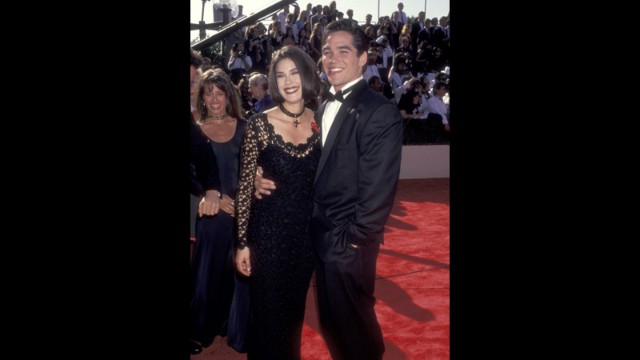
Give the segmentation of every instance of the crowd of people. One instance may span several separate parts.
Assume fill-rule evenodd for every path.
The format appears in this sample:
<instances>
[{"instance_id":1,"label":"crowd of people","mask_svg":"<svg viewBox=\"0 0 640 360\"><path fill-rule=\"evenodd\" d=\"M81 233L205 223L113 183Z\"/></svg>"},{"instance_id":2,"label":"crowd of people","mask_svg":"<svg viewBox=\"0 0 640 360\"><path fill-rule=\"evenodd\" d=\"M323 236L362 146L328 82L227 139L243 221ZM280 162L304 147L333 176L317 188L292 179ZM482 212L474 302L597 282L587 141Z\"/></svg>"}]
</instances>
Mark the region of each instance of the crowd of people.
<instances>
[{"instance_id":1,"label":"crowd of people","mask_svg":"<svg viewBox=\"0 0 640 360\"><path fill-rule=\"evenodd\" d=\"M449 76L450 22L448 16L427 18L424 11L408 16L404 11L403 2L397 3L397 9L388 16L380 16L377 22L372 22L372 14L366 14L364 22L355 21L353 10L339 11L335 0L326 5L313 5L309 2L303 10L296 3L272 14L269 25L259 22L245 26L232 35L230 42L231 49L228 54L219 54L224 60L222 65L241 91L243 110L246 117L258 112L263 104L253 105L261 100L259 90L250 90L251 78L258 74L266 76L273 54L283 46L297 46L310 56L318 65L317 70L323 84L322 100L330 84L321 67L321 39L324 28L331 22L341 19L347 19L364 30L369 43L368 56L363 78L378 84L381 93L399 107L403 96L409 99L402 102L412 108L404 109L417 120L405 119L404 144L449 144L450 123L449 108L450 91ZM434 85L441 82L446 85L444 95L434 91ZM413 107L413 97L417 92L420 100ZM236 19L245 16L240 12ZM413 88L419 82L419 88ZM205 69L212 65L204 65Z\"/></svg>"},{"instance_id":2,"label":"crowd of people","mask_svg":"<svg viewBox=\"0 0 640 360\"><path fill-rule=\"evenodd\" d=\"M191 49L191 195L195 202L194 246L190 274L190 354L198 354L218 336L227 337L228 345L240 352L248 352L248 359L299 359L306 298L313 272L316 276L320 330L333 359L381 359L384 349L383 335L374 310L375 269L386 222L393 204L400 170L402 145L414 142L447 142L450 129L448 110L448 18L440 18L439 24L431 24L422 11L412 21L404 12L402 2L390 17L381 17L375 26L368 14L364 25L359 25L349 8L346 19L333 0L329 6L312 6L290 13L289 4L275 14L268 29L261 22L247 27L244 40L234 42L225 67L215 66L199 53Z\"/></svg>"}]
</instances>

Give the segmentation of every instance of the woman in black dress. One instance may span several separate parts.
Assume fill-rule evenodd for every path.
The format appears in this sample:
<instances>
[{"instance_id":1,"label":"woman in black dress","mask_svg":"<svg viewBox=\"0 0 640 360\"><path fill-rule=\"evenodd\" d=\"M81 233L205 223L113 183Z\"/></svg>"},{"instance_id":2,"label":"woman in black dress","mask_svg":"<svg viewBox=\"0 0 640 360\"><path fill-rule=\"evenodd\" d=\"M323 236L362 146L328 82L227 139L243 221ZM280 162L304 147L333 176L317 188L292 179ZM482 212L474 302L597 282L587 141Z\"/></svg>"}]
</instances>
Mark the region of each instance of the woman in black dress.
<instances>
[{"instance_id":1,"label":"woman in black dress","mask_svg":"<svg viewBox=\"0 0 640 360\"><path fill-rule=\"evenodd\" d=\"M304 104L316 99L322 89L313 59L296 46L286 46L274 54L269 74L269 87L277 107L250 117L241 151L241 168L239 190L237 196L238 245L235 262L238 271L249 277L250 299L248 346L248 360L265 359L280 360L299 359L306 298L313 269L314 254L309 232L309 225L313 203L313 184L320 155L320 131L314 120L314 112ZM254 196L254 181L258 165L263 169L264 175L279 184L269 197L257 201Z\"/></svg>"},{"instance_id":2,"label":"woman in black dress","mask_svg":"<svg viewBox=\"0 0 640 360\"><path fill-rule=\"evenodd\" d=\"M241 115L241 105L239 92L233 85L229 76L221 69L212 69L203 73L199 85L196 103L198 118L197 122L215 152L220 180L220 209L216 215L199 217L196 222L196 240L191 263L190 280L191 291L190 310L190 352L195 355L213 342L215 336L226 336L230 309L235 280L235 268L233 264L236 237L235 214L235 198L238 183L240 146L246 129L246 122Z\"/></svg>"}]
</instances>

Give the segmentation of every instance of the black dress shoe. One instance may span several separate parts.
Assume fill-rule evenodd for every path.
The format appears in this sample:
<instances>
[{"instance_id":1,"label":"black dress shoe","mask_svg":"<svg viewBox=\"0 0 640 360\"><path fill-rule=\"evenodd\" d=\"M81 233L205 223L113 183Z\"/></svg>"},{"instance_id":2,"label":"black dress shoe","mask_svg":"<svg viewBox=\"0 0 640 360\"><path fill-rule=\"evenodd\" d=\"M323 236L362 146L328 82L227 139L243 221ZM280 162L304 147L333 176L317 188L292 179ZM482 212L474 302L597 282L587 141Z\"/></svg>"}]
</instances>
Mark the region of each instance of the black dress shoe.
<instances>
[{"instance_id":1,"label":"black dress shoe","mask_svg":"<svg viewBox=\"0 0 640 360\"><path fill-rule=\"evenodd\" d=\"M189 343L189 350L192 355L198 354L202 352L202 346L194 341L190 340Z\"/></svg>"},{"instance_id":2,"label":"black dress shoe","mask_svg":"<svg viewBox=\"0 0 640 360\"><path fill-rule=\"evenodd\" d=\"M201 345L203 348L207 348L213 343L213 339L207 341L203 341L202 340Z\"/></svg>"}]
</instances>

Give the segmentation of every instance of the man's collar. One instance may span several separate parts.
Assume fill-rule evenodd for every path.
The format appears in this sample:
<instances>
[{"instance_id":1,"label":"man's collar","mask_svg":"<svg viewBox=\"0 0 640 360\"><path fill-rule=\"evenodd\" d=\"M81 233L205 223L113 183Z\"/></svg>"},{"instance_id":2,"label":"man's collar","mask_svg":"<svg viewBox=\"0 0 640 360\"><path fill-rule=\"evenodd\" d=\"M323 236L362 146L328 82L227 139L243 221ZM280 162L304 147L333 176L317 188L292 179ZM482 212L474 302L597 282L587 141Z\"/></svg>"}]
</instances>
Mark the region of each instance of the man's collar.
<instances>
[{"instance_id":1,"label":"man's collar","mask_svg":"<svg viewBox=\"0 0 640 360\"><path fill-rule=\"evenodd\" d=\"M361 74L358 78L346 84L342 87L342 91L348 90L350 88L358 82L364 78ZM335 95L336 93L335 87L333 86L332 85L329 91L331 93Z\"/></svg>"}]
</instances>

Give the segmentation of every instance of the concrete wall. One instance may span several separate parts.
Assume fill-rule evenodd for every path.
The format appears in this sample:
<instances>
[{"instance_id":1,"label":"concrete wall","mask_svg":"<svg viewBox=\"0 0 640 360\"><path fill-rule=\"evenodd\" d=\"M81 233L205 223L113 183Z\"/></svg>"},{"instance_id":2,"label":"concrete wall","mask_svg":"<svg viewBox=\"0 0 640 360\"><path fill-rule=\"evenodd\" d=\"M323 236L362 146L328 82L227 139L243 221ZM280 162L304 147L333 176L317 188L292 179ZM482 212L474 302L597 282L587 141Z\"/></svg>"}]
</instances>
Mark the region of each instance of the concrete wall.
<instances>
[{"instance_id":1,"label":"concrete wall","mask_svg":"<svg viewBox=\"0 0 640 360\"><path fill-rule=\"evenodd\" d=\"M408 145L403 147L402 152L402 160L400 174L400 179L438 178L446 178L450 177L450 157L449 155L450 145Z\"/></svg>"}]
</instances>

